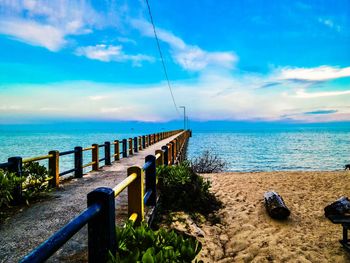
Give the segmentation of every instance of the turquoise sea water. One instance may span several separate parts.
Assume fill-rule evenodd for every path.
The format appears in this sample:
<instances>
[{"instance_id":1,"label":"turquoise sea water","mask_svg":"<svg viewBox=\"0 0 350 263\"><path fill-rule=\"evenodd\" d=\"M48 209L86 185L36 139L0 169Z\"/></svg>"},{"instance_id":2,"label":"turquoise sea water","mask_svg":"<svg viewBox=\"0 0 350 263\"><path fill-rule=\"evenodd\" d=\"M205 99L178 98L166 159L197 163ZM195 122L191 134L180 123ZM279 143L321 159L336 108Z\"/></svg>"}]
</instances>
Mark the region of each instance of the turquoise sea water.
<instances>
[{"instance_id":1,"label":"turquoise sea water","mask_svg":"<svg viewBox=\"0 0 350 263\"><path fill-rule=\"evenodd\" d=\"M272 130L255 131L223 132L218 133L214 132L194 133L189 144L189 158L193 158L207 149L226 161L228 171L265 171L288 170L336 170L343 169L345 164L350 162L350 130L346 129L329 127L327 128L304 128L296 129L287 128Z\"/></svg>"},{"instance_id":2,"label":"turquoise sea water","mask_svg":"<svg viewBox=\"0 0 350 263\"><path fill-rule=\"evenodd\" d=\"M216 154L227 162L227 171L262 171L285 170L336 170L343 169L344 164L350 163L350 130L349 126L344 127L334 126L324 127L283 127L270 129L266 127L262 129L249 128L217 131L212 126L210 131L203 129L194 129L189 144L188 155L189 159L199 155L207 149ZM47 154L49 150L55 150L64 151L71 150L76 146L87 147L94 143L101 144L106 141L110 141L156 132L156 130L128 130L118 133L111 129L101 129L97 130L87 129L82 130L76 129L61 129L61 131L28 129L2 129L0 131L0 162L6 162L8 157L15 156L30 157ZM61 171L73 168L73 155L61 157ZM85 153L85 163L90 161L91 155ZM103 148L100 149L103 157Z\"/></svg>"}]
</instances>

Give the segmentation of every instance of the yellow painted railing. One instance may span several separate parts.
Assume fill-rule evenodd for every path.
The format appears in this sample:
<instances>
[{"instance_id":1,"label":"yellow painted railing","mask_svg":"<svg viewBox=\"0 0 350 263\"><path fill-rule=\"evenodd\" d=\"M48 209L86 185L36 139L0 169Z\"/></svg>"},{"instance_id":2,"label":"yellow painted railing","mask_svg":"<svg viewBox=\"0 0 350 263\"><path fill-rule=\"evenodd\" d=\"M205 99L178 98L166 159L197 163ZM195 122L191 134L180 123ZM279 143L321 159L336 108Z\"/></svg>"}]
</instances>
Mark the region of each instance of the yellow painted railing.
<instances>
[{"instance_id":1,"label":"yellow painted railing","mask_svg":"<svg viewBox=\"0 0 350 263\"><path fill-rule=\"evenodd\" d=\"M148 155L145 159L145 164L143 168L135 166L127 168L127 177L112 189L111 188L101 187L94 190L87 195L88 207L80 214L21 260L20 262L42 262L46 260L86 224L88 224L88 235L89 245L88 250L89 262L107 262L109 253L114 254L116 248L115 223L115 198L128 187L127 201L128 199L128 219L134 222L135 225L139 225L145 219L144 205L156 205L157 197L157 190L156 167L160 165L170 165L177 164L185 158L186 148L188 139L191 135L191 131L182 131L176 138L166 145L155 151L155 155ZM161 137L152 135L143 141L149 145L163 138Z\"/></svg>"}]
</instances>

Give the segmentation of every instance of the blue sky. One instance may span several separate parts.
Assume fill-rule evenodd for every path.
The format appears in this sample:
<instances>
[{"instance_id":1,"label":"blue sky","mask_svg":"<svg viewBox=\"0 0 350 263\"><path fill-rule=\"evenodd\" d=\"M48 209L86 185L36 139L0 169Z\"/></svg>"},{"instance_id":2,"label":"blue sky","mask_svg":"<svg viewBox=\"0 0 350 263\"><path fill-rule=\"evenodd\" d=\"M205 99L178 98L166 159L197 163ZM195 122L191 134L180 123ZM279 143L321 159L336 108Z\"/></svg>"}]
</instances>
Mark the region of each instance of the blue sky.
<instances>
[{"instance_id":1,"label":"blue sky","mask_svg":"<svg viewBox=\"0 0 350 263\"><path fill-rule=\"evenodd\" d=\"M234 121L294 121L309 122L350 121L350 2L345 0L333 1L162 1L149 0L177 105L186 105L191 119L201 121L221 120ZM43 119L165 121L180 119L181 115L175 110L164 77L145 1L66 1L0 0L0 123L28 122Z\"/></svg>"}]
</instances>

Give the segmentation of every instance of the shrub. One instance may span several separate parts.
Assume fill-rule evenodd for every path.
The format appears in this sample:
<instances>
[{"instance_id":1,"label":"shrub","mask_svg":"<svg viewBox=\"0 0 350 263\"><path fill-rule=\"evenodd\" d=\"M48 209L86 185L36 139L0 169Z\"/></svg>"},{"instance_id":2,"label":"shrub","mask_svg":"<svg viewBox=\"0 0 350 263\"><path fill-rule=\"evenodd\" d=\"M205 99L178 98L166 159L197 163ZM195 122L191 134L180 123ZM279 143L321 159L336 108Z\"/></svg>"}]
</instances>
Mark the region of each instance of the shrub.
<instances>
[{"instance_id":1,"label":"shrub","mask_svg":"<svg viewBox=\"0 0 350 263\"><path fill-rule=\"evenodd\" d=\"M28 205L28 200L38 195L39 193L48 191L49 189L49 182L48 184L49 179L48 172L45 166L41 165L37 162L30 162L24 164L22 170L22 175L24 179L23 188L24 188L23 195Z\"/></svg>"},{"instance_id":2,"label":"shrub","mask_svg":"<svg viewBox=\"0 0 350 263\"><path fill-rule=\"evenodd\" d=\"M221 204L215 197L214 195L209 192L210 186L210 182L204 179L193 171L187 162L184 162L177 166L162 166L157 168L157 173L159 180L158 184L160 192L160 204L162 210L180 211L195 212L199 212L206 215L220 208Z\"/></svg>"},{"instance_id":3,"label":"shrub","mask_svg":"<svg viewBox=\"0 0 350 263\"><path fill-rule=\"evenodd\" d=\"M21 184L24 180L24 178L19 178L16 174L5 171L0 169L0 208L4 205L9 206L10 203L13 198L12 194L14 191L17 185Z\"/></svg>"},{"instance_id":4,"label":"shrub","mask_svg":"<svg viewBox=\"0 0 350 263\"><path fill-rule=\"evenodd\" d=\"M215 173L219 172L224 171L227 165L227 163L221 159L221 158L214 154L212 154L208 151L204 151L201 156L195 158L191 160L191 166L194 171L198 173Z\"/></svg>"},{"instance_id":5,"label":"shrub","mask_svg":"<svg viewBox=\"0 0 350 263\"><path fill-rule=\"evenodd\" d=\"M200 251L202 246L194 237L184 237L172 231L167 231L164 229L160 229L156 231L149 228L146 224L142 224L141 226L134 228L131 222L128 222L125 227L117 227L116 233L117 241L117 251L115 255L110 254L109 262L140 262L149 263L166 262L192 262Z\"/></svg>"}]
</instances>

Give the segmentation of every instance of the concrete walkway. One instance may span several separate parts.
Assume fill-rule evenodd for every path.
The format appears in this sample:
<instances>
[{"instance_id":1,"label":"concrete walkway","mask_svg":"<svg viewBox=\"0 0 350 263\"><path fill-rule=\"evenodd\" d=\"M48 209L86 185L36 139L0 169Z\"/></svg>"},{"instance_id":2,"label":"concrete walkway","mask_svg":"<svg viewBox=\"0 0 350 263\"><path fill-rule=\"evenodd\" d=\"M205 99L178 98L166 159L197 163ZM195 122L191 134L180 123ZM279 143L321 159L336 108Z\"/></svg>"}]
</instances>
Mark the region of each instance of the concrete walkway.
<instances>
[{"instance_id":1,"label":"concrete walkway","mask_svg":"<svg viewBox=\"0 0 350 263\"><path fill-rule=\"evenodd\" d=\"M89 192L99 187L113 187L123 180L127 175L126 171L128 167L137 165L142 167L144 163L144 159L147 155L154 154L155 150L159 149L178 135L176 135L161 141L129 157L113 163L111 166L102 167L100 171L87 173L83 178L77 179L73 179L62 184L59 189L50 194L50 197L41 202L32 205L15 214L12 218L2 225L0 225L0 262L16 262L67 223L85 209L87 200L86 197ZM87 258L87 228L86 226L81 230L57 252L50 258L49 262L86 262ZM117 223L121 223L127 216L126 193L126 189L116 200L116 209Z\"/></svg>"}]
</instances>

